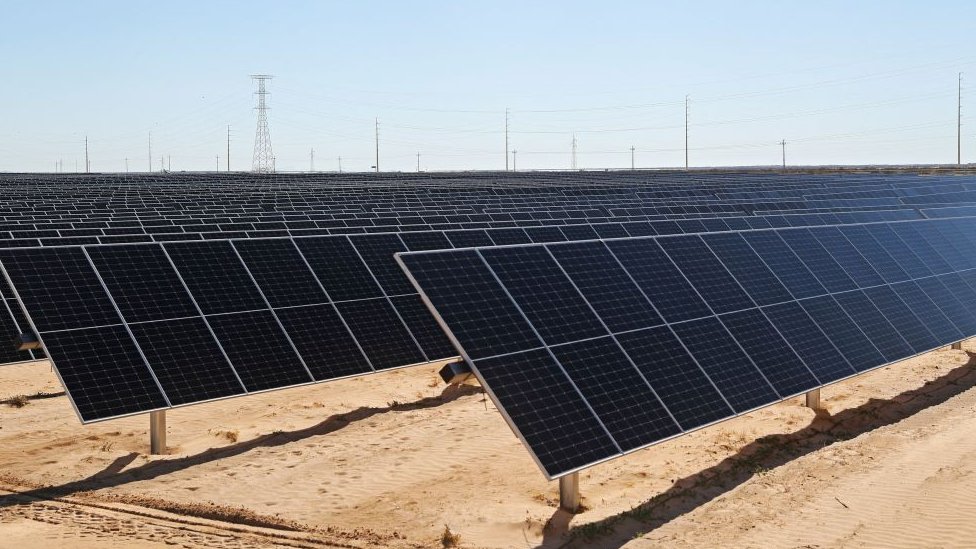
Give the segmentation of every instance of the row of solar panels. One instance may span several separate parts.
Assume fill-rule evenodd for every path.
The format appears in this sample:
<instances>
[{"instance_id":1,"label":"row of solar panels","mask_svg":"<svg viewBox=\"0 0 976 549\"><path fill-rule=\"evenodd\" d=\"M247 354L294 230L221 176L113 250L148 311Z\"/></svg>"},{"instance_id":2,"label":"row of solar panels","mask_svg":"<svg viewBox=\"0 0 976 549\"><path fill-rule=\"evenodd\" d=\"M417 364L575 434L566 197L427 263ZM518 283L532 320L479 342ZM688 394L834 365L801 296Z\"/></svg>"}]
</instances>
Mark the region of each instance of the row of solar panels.
<instances>
[{"instance_id":1,"label":"row of solar panels","mask_svg":"<svg viewBox=\"0 0 976 549\"><path fill-rule=\"evenodd\" d=\"M202 315L221 315L317 305L305 321L312 323L318 317L323 328L335 328L328 304L335 304L336 314L351 331L362 356L354 362L343 349L350 349L324 334L315 333L324 350L306 382L450 358L454 352L392 258L398 252L678 233L770 226L769 221L761 218L731 218L662 224L656 222L543 228L419 232L345 236L171 243L166 244L9 249L0 253L0 261L21 297L19 302L9 288L1 288L10 313L5 330L11 335L29 330L19 303L32 317L34 327L50 352L83 419L88 421L148 410L146 401L133 398L117 401L83 396L104 389L102 383L74 385L75 374L66 374L64 363L73 353L63 350L68 343L54 344L47 332L73 331L73 338L90 337L87 348L98 349L106 332L81 330L168 319L181 319L191 301L202 307ZM903 210L887 213L858 213L798 218L791 221L808 224L905 219ZM226 395L227 386L211 388L199 380L194 397L174 397L170 403L183 404ZM39 351L16 351L12 347L0 349L0 358L9 363L43 357ZM287 386L301 381L286 372L273 385L246 384L239 389L250 391ZM170 305L177 279L187 286L191 299L182 299L183 307L175 310ZM111 313L97 286L103 284L121 310L121 318ZM106 371L95 352L80 363L96 372ZM248 348L244 356L260 362L270 358ZM270 341L283 342L294 336L265 333ZM173 345L187 345L185 337L173 339ZM165 367L178 370L194 366L176 364ZM87 373L80 378L101 380L105 378ZM254 296L261 294L269 300L264 306ZM91 264L83 260L83 248L92 258ZM78 398L101 406L80 404ZM103 360L116 360L106 353Z\"/></svg>"},{"instance_id":2,"label":"row of solar panels","mask_svg":"<svg viewBox=\"0 0 976 549\"><path fill-rule=\"evenodd\" d=\"M976 335L976 219L954 219L792 229L765 230L401 254L399 258L495 402L548 477L553 478L892 362Z\"/></svg>"},{"instance_id":3,"label":"row of solar panels","mask_svg":"<svg viewBox=\"0 0 976 549\"><path fill-rule=\"evenodd\" d=\"M461 247L473 245L497 245L584 239L602 237L606 238L633 235L662 234L724 230L753 227L809 225L918 218L919 214L911 209L888 211L806 215L760 216L739 218L693 219L670 221L636 222L572 225L559 227L536 227L477 230L434 231L441 241L447 241L450 247ZM147 236L118 234L105 237L93 237L81 239L62 238L22 239L7 241L4 245L8 247L52 246L151 241L168 242L193 238L194 235L162 233ZM6 334L15 334L26 330L27 324L20 306L9 291L4 290L0 287L5 307L0 312L0 329ZM11 347L1 347L0 352L0 363L14 363L45 358L44 352L39 349L18 351ZM242 238L271 236L279 233L255 232L231 232L199 235L205 238ZM407 244L407 249L418 249L418 243L431 237L421 232L416 234L404 233L403 239ZM116 231L135 230L131 228L118 227ZM367 241L371 238L360 237Z\"/></svg>"}]
</instances>

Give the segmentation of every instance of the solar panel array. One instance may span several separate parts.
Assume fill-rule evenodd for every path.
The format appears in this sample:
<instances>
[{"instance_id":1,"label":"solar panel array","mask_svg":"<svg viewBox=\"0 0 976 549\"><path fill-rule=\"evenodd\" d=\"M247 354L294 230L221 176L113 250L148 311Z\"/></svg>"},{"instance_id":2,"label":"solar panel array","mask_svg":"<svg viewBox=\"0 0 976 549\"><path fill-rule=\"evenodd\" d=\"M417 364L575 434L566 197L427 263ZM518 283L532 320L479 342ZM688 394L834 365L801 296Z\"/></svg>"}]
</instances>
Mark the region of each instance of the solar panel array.
<instances>
[{"instance_id":1,"label":"solar panel array","mask_svg":"<svg viewBox=\"0 0 976 549\"><path fill-rule=\"evenodd\" d=\"M0 329L10 334L31 330L40 336L82 420L86 422L450 358L458 354L392 256L402 252L785 227L800 227L922 219L968 208L974 178L878 174L838 175L541 173L384 176L193 174L158 176L0 176L0 248L0 262L13 287L0 286L8 313ZM7 350L0 363L43 356L40 351Z\"/></svg>"},{"instance_id":2,"label":"solar panel array","mask_svg":"<svg viewBox=\"0 0 976 549\"><path fill-rule=\"evenodd\" d=\"M834 217L876 215L872 220L918 218L923 214L903 203L910 198L927 197L930 204L941 204L944 194L957 197L974 187L970 182L951 177L829 176L770 177L762 174L692 177L682 174L519 174L392 176L281 175L257 176L242 174L104 175L0 175L0 247L54 246L315 235L444 230L455 246L485 244L484 235L461 232L466 229L487 229L492 243L509 244L567 238L606 237L799 224L803 225L853 221ZM24 332L28 323L9 289L0 283L5 308L0 309L0 334ZM7 348L0 350L0 364L44 358L42 350L17 351ZM843 214L841 210L872 210ZM790 212L762 215L763 211ZM656 185L648 191L649 179Z\"/></svg>"},{"instance_id":3,"label":"solar panel array","mask_svg":"<svg viewBox=\"0 0 976 549\"><path fill-rule=\"evenodd\" d=\"M399 258L494 400L548 477L553 478L877 367L976 335L976 312L970 306L976 299L976 219L950 219L792 229L775 229L401 254Z\"/></svg>"}]
</instances>

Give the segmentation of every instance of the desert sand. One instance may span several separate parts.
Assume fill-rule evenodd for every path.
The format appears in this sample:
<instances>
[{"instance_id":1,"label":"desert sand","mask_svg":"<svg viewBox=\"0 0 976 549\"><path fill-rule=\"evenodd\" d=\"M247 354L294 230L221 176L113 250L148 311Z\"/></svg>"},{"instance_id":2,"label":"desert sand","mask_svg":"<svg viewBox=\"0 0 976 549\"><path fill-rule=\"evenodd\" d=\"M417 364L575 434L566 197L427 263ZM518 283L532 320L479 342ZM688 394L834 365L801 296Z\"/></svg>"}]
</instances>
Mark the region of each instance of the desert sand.
<instances>
[{"instance_id":1,"label":"desert sand","mask_svg":"<svg viewBox=\"0 0 976 549\"><path fill-rule=\"evenodd\" d=\"M933 547L976 546L975 505L970 497L976 487L976 354L942 349L823 389L824 412L816 414L796 398L590 469L580 475L586 511L573 517L557 509L557 482L547 482L482 391L476 387L446 388L436 375L437 366L424 366L188 407L168 412L168 456L148 456L147 415L81 426L47 362L0 367L0 535L0 547L338 547L373 548L442 547L445 530L456 535L459 546L472 548L545 547Z\"/></svg>"}]
</instances>

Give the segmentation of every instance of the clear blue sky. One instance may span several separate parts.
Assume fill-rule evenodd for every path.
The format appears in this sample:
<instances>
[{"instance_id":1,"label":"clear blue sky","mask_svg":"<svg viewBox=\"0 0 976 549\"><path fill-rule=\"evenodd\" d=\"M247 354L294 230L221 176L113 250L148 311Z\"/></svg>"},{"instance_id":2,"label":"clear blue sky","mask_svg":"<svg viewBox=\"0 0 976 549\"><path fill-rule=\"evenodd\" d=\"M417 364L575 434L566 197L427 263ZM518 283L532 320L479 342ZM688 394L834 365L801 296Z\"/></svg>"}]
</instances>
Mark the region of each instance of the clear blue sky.
<instances>
[{"instance_id":1,"label":"clear blue sky","mask_svg":"<svg viewBox=\"0 0 976 549\"><path fill-rule=\"evenodd\" d=\"M632 145L638 167L678 166L684 162L684 96L691 95L691 165L769 165L780 162L779 140L785 139L790 164L938 163L955 161L956 73L963 71L963 161L976 162L976 13L972 1L946 2L419 2L57 2L2 0L4 84L0 133L0 171L52 171L60 158L67 172L84 165L84 136L89 135L92 170L121 171L128 156L132 171L147 169L147 134L152 131L155 170L161 156L171 157L172 169L209 170L225 165L225 127L232 125L232 169L250 169L255 126L252 73L271 73L270 124L278 170L308 170L310 149L314 147L316 170L335 170L340 155L346 170L367 170L373 163L373 119L380 118L381 169L415 170L418 151L423 169L498 169L504 167L504 109L511 108L511 142L520 168L569 168L573 132L577 135L581 168L629 167Z\"/></svg>"}]
</instances>

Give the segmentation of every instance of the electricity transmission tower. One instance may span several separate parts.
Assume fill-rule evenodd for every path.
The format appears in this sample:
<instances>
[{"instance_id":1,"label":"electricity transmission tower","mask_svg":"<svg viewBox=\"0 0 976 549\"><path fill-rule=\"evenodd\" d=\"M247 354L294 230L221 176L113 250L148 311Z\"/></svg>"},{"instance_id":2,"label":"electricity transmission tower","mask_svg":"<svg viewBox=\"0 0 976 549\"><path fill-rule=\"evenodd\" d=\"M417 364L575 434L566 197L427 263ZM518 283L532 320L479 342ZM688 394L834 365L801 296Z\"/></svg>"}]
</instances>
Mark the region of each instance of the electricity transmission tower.
<instances>
[{"instance_id":1,"label":"electricity transmission tower","mask_svg":"<svg viewBox=\"0 0 976 549\"><path fill-rule=\"evenodd\" d=\"M510 109L506 108L505 113L505 171L509 170L508 154L509 148L509 110Z\"/></svg>"},{"instance_id":2,"label":"electricity transmission tower","mask_svg":"<svg viewBox=\"0 0 976 549\"><path fill-rule=\"evenodd\" d=\"M374 122L375 122L374 130L375 150L375 165L374 167L377 174L380 170L379 165L379 123L377 117Z\"/></svg>"},{"instance_id":3,"label":"electricity transmission tower","mask_svg":"<svg viewBox=\"0 0 976 549\"><path fill-rule=\"evenodd\" d=\"M257 82L258 88L255 94L258 98L258 104L256 108L258 114L254 147L252 165L252 172L274 172L274 158L272 150L271 140L267 117L268 108L266 99L269 94L266 90L266 82L274 77L270 75L251 75L251 78Z\"/></svg>"},{"instance_id":4,"label":"electricity transmission tower","mask_svg":"<svg viewBox=\"0 0 976 549\"><path fill-rule=\"evenodd\" d=\"M688 128L689 124L689 100L690 96L686 94L685 103L685 167L686 171L689 167L688 150L688 138L689 132Z\"/></svg>"},{"instance_id":5,"label":"electricity transmission tower","mask_svg":"<svg viewBox=\"0 0 976 549\"><path fill-rule=\"evenodd\" d=\"M961 71L958 75L958 85L957 108L957 165L961 165L961 89L962 75Z\"/></svg>"},{"instance_id":6,"label":"electricity transmission tower","mask_svg":"<svg viewBox=\"0 0 976 549\"><path fill-rule=\"evenodd\" d=\"M635 170L635 155L634 157L635 151L635 147L631 146L630 150L631 154L631 171Z\"/></svg>"},{"instance_id":7,"label":"electricity transmission tower","mask_svg":"<svg viewBox=\"0 0 976 549\"><path fill-rule=\"evenodd\" d=\"M780 144L782 148L782 166L784 170L786 167L786 143L785 139L780 141L782 142L778 143Z\"/></svg>"},{"instance_id":8,"label":"electricity transmission tower","mask_svg":"<svg viewBox=\"0 0 976 549\"><path fill-rule=\"evenodd\" d=\"M575 134L573 134L572 144L571 165L571 170L577 170L578 165L577 162L577 139Z\"/></svg>"}]
</instances>

